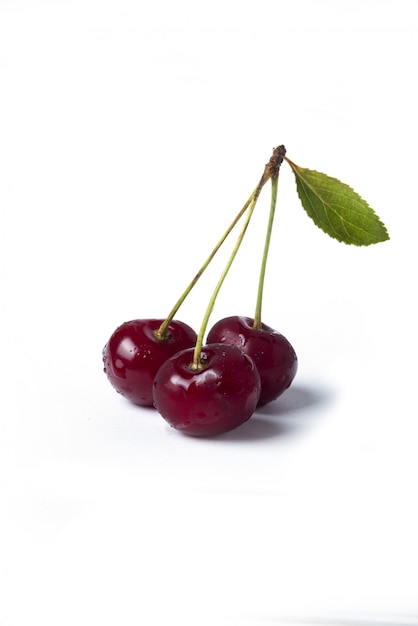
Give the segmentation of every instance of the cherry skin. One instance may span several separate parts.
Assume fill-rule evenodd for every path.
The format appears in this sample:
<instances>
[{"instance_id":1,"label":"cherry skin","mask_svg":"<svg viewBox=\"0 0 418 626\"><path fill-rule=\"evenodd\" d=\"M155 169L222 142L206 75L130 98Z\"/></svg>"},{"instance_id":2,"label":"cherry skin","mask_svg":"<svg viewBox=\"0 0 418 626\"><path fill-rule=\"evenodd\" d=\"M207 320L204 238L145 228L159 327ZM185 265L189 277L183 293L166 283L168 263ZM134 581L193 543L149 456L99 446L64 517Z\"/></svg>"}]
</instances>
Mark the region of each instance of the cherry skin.
<instances>
[{"instance_id":1,"label":"cherry skin","mask_svg":"<svg viewBox=\"0 0 418 626\"><path fill-rule=\"evenodd\" d=\"M153 388L154 404L160 414L171 426L188 435L203 437L217 435L235 429L249 419L257 406L260 392L260 377L253 361L240 350L230 345L213 344L202 348L201 355L201 368L197 370L192 368L194 349L185 350L172 357L161 366L155 378Z\"/></svg>"},{"instance_id":2,"label":"cherry skin","mask_svg":"<svg viewBox=\"0 0 418 626\"><path fill-rule=\"evenodd\" d=\"M103 349L103 355L104 371L115 390L135 404L145 406L153 406L152 387L155 375L162 364L175 353L194 346L197 338L195 331L185 323L174 320L169 324L166 338L161 340L156 338L155 333L160 327L164 320L154 319L138 319L124 323L116 329Z\"/></svg>"},{"instance_id":3,"label":"cherry skin","mask_svg":"<svg viewBox=\"0 0 418 626\"><path fill-rule=\"evenodd\" d=\"M207 338L207 344L218 343L234 345L252 358L260 374L261 390L258 406L262 406L278 398L291 384L297 371L298 363L296 354L292 346L286 338L274 329L264 324L260 329L253 329L253 319L242 316L231 316L218 321L209 332Z\"/></svg>"}]
</instances>

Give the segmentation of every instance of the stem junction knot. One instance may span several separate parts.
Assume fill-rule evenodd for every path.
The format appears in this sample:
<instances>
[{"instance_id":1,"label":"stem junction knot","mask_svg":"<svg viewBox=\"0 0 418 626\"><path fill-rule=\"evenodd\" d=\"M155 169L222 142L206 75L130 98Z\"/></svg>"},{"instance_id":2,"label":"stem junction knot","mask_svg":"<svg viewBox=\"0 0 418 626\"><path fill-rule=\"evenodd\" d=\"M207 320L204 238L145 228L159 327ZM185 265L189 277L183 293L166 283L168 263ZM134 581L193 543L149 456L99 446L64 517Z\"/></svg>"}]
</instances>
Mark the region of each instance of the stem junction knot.
<instances>
[{"instance_id":1,"label":"stem junction knot","mask_svg":"<svg viewBox=\"0 0 418 626\"><path fill-rule=\"evenodd\" d=\"M284 145L281 145L273 149L273 153L269 161L266 166L266 171L271 179L274 179L278 177L280 167L286 154L286 150Z\"/></svg>"}]
</instances>

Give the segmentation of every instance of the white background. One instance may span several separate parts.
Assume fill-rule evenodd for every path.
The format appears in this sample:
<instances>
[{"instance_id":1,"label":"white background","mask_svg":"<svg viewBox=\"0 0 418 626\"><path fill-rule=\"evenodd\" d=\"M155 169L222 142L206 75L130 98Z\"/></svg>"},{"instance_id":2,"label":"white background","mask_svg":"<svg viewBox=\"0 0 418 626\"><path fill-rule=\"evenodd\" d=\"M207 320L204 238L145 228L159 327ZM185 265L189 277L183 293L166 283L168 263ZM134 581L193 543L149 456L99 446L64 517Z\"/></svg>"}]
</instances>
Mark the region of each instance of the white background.
<instances>
[{"instance_id":1,"label":"white background","mask_svg":"<svg viewBox=\"0 0 418 626\"><path fill-rule=\"evenodd\" d=\"M417 3L411 0L296 0L143 2L138 0L0 0L0 263L1 273L0 526L1 626L174 625L248 626L310 620L319 623L418 623L418 555L416 355L417 351L416 60L418 56ZM113 330L124 320L142 317L164 317L255 186L274 146L283 143L294 162L342 179L364 196L388 227L392 240L369 248L355 248L336 243L316 228L300 207L290 167L282 165L277 214L265 290L263 320L287 336L299 355L299 372L290 391L235 432L206 441L179 436L152 410L133 408L113 391L102 372L101 349ZM263 193L246 239L213 313L213 321L228 314L252 315L269 198ZM222 251L178 315L198 330L208 299L228 252Z\"/></svg>"}]
</instances>

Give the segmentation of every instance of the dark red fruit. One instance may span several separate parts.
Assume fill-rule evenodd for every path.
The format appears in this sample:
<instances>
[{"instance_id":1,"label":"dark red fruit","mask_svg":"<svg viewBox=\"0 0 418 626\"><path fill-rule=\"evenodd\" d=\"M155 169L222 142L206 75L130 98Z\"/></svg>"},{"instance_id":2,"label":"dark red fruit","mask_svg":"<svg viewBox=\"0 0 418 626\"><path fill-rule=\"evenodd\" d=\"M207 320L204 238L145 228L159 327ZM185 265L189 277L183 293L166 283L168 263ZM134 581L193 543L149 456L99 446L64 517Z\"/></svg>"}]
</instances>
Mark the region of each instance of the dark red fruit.
<instances>
[{"instance_id":1,"label":"dark red fruit","mask_svg":"<svg viewBox=\"0 0 418 626\"><path fill-rule=\"evenodd\" d=\"M190 327L182 322L174 320L169 324L166 338L162 340L157 339L154 333L159 329L164 320L150 319L139 319L126 322L116 329L103 349L104 370L110 382L118 392L135 404L149 406L153 406L152 387L155 375L162 364L174 354L180 351L194 346L197 338L195 331Z\"/></svg>"},{"instance_id":2,"label":"dark red fruit","mask_svg":"<svg viewBox=\"0 0 418 626\"><path fill-rule=\"evenodd\" d=\"M261 329L253 328L253 319L241 316L231 316L218 321L209 332L207 338L207 344L218 343L234 345L252 358L260 374L261 390L258 406L263 405L277 398L289 387L295 376L297 369L297 356L292 346L286 338L274 329L264 324Z\"/></svg>"},{"instance_id":3,"label":"dark red fruit","mask_svg":"<svg viewBox=\"0 0 418 626\"><path fill-rule=\"evenodd\" d=\"M162 365L155 378L153 389L155 407L171 426L186 434L203 437L216 435L235 429L249 419L257 406L260 392L260 378L256 367L249 357L233 346L217 344L202 347L201 356L202 368L198 370L191 368L194 349L185 350L171 358Z\"/></svg>"}]
</instances>

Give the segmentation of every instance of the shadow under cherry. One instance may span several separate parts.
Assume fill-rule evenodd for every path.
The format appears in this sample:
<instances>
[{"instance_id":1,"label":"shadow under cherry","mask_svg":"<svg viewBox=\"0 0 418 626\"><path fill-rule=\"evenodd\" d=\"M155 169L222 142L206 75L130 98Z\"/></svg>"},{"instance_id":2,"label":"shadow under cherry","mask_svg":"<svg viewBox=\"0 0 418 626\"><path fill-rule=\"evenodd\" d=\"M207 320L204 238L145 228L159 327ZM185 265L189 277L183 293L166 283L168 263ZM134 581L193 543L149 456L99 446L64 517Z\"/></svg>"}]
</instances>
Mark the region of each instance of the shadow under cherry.
<instances>
[{"instance_id":1,"label":"shadow under cherry","mask_svg":"<svg viewBox=\"0 0 418 626\"><path fill-rule=\"evenodd\" d=\"M237 429L212 438L221 441L259 441L279 437L286 437L295 436L312 426L312 422L318 419L322 414L319 409L323 408L332 401L332 394L329 390L310 387L305 385L293 385L285 393L276 400L264 406L258 408L250 419Z\"/></svg>"}]
</instances>

